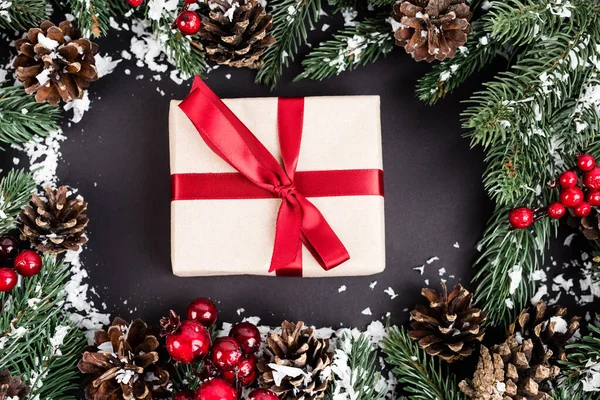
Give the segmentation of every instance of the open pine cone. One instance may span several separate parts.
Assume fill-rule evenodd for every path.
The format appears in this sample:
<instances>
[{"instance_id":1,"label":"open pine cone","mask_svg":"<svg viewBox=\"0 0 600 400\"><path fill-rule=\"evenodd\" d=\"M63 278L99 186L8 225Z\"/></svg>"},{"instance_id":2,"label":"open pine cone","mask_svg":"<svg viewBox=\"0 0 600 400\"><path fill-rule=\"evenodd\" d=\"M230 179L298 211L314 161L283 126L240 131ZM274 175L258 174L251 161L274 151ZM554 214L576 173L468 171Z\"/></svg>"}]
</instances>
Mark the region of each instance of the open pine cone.
<instances>
[{"instance_id":1,"label":"open pine cone","mask_svg":"<svg viewBox=\"0 0 600 400\"><path fill-rule=\"evenodd\" d=\"M275 40L271 33L273 16L267 13L258 0L209 0L209 8L208 17L203 19L198 35L209 59L217 63L234 67L256 69L262 65L260 58L267 47L274 44Z\"/></svg>"},{"instance_id":2,"label":"open pine cone","mask_svg":"<svg viewBox=\"0 0 600 400\"><path fill-rule=\"evenodd\" d=\"M393 7L392 18L401 24L394 34L397 45L402 47L418 61L424 60L430 62L454 57L458 48L466 43L468 35L473 32L469 22L472 16L470 9L465 0L408 0L406 1L398 1Z\"/></svg>"},{"instance_id":3,"label":"open pine cone","mask_svg":"<svg viewBox=\"0 0 600 400\"><path fill-rule=\"evenodd\" d=\"M16 377L11 377L8 369L3 369L5 370L0 370L0 400L23 400L30 393L30 389L20 378Z\"/></svg>"},{"instance_id":4,"label":"open pine cone","mask_svg":"<svg viewBox=\"0 0 600 400\"><path fill-rule=\"evenodd\" d=\"M303 322L293 323L284 320L282 324L282 331L281 336L274 332L268 335L264 358L258 364L258 368L261 373L260 382L261 386L270 389L278 395L281 400L293 400L300 399L309 400L320 399L324 397L331 381L331 373L325 369L332 363L333 354L328 352L329 344L328 339L317 339L312 328L305 327Z\"/></svg>"},{"instance_id":5,"label":"open pine cone","mask_svg":"<svg viewBox=\"0 0 600 400\"><path fill-rule=\"evenodd\" d=\"M43 252L58 253L68 250L78 250L80 245L86 243L85 229L88 223L88 219L85 213L87 209L87 202L77 197L68 198L67 194L68 190L64 185L55 190L49 187L45 189L46 199L40 198L37 194L33 194L29 205L25 206L19 217L21 237L22 240L29 240L32 246Z\"/></svg>"},{"instance_id":6,"label":"open pine cone","mask_svg":"<svg viewBox=\"0 0 600 400\"><path fill-rule=\"evenodd\" d=\"M86 388L85 393L86 400L111 400L124 399L146 400L170 398L171 394L167 387L169 380L169 373L157 365L159 358L158 352L159 344L157 338L149 333L146 323L139 319L134 320L131 324L117 317L107 331L101 330L94 333L94 346L85 351L82 358L78 363L79 370L85 374L91 374L93 379Z\"/></svg>"},{"instance_id":7,"label":"open pine cone","mask_svg":"<svg viewBox=\"0 0 600 400\"><path fill-rule=\"evenodd\" d=\"M442 291L441 295L433 289L423 288L421 294L429 300L429 305L418 305L415 310L411 311L411 318L409 336L418 343L419 347L423 349L430 355L438 356L449 363L468 357L484 337L485 331L481 325L485 322L486 313L479 309L473 307L472 302L473 295L458 283L448 295L446 285L442 282Z\"/></svg>"},{"instance_id":8,"label":"open pine cone","mask_svg":"<svg viewBox=\"0 0 600 400\"><path fill-rule=\"evenodd\" d=\"M523 310L515 321L509 326L508 335L519 340L532 338L534 346L544 349L548 349L551 353L553 359L566 360L565 349L566 345L572 342L574 334L578 331L580 324L580 317L574 316L567 321L565 318L567 314L567 309L559 306L554 306L548 307L545 302L539 301L536 305Z\"/></svg>"},{"instance_id":9,"label":"open pine cone","mask_svg":"<svg viewBox=\"0 0 600 400\"><path fill-rule=\"evenodd\" d=\"M505 342L492 348L490 352L485 346L481 346L480 358L475 372L472 381L462 380L459 385L460 390L473 400L551 400L552 380L558 376L560 369L556 366L550 365L549 360L552 352L535 347L530 339L519 342L513 337L509 337Z\"/></svg>"},{"instance_id":10,"label":"open pine cone","mask_svg":"<svg viewBox=\"0 0 600 400\"><path fill-rule=\"evenodd\" d=\"M579 217L575 216L573 210L571 209L568 210L567 219L567 224L574 228L579 228L587 239L592 241L596 241L600 239L600 214L596 207L592 207L591 211L589 215L585 217Z\"/></svg>"},{"instance_id":11,"label":"open pine cone","mask_svg":"<svg viewBox=\"0 0 600 400\"><path fill-rule=\"evenodd\" d=\"M58 104L61 99L65 102L83 98L84 90L91 82L97 80L98 76L94 57L98 50L98 46L86 38L81 38L81 32L75 28L71 22L65 21L56 26L51 22L46 20L37 28L30 28L26 37L15 41L18 54L13 63L19 80L24 83L26 93L30 94L35 93L36 102L47 102L54 105Z\"/></svg>"}]
</instances>

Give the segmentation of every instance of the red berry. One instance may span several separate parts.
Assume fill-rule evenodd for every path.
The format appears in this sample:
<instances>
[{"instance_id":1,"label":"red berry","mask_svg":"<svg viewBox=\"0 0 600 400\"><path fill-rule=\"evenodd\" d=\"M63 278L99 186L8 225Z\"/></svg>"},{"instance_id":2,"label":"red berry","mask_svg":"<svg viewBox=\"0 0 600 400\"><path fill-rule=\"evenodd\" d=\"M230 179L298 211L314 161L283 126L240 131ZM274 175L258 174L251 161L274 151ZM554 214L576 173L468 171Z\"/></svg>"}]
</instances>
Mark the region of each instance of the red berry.
<instances>
[{"instance_id":1,"label":"red berry","mask_svg":"<svg viewBox=\"0 0 600 400\"><path fill-rule=\"evenodd\" d=\"M278 400L278 396L275 393L268 389L264 388L257 388L259 389L254 389L248 396L247 400Z\"/></svg>"},{"instance_id":2,"label":"red berry","mask_svg":"<svg viewBox=\"0 0 600 400\"><path fill-rule=\"evenodd\" d=\"M578 182L578 177L576 173L572 171L569 170L564 172L560 175L559 180L560 185L564 188L568 188L576 186Z\"/></svg>"},{"instance_id":3,"label":"red berry","mask_svg":"<svg viewBox=\"0 0 600 400\"><path fill-rule=\"evenodd\" d=\"M18 281L18 276L16 272L10 268L4 267L0 269L0 292L7 292L12 290L16 285Z\"/></svg>"},{"instance_id":4,"label":"red berry","mask_svg":"<svg viewBox=\"0 0 600 400\"><path fill-rule=\"evenodd\" d=\"M0 261L3 260L9 259L13 257L17 254L18 250L18 244L17 240L10 236L0 236Z\"/></svg>"},{"instance_id":5,"label":"red berry","mask_svg":"<svg viewBox=\"0 0 600 400\"><path fill-rule=\"evenodd\" d=\"M572 188L566 188L562 190L559 197L562 204L568 208L573 208L579 206L583 202L584 196L582 191L577 186Z\"/></svg>"},{"instance_id":6,"label":"red berry","mask_svg":"<svg viewBox=\"0 0 600 400\"><path fill-rule=\"evenodd\" d=\"M185 390L177 392L173 398L173 400L194 400L194 392L190 390Z\"/></svg>"},{"instance_id":7,"label":"red berry","mask_svg":"<svg viewBox=\"0 0 600 400\"><path fill-rule=\"evenodd\" d=\"M237 392L225 379L216 378L205 382L197 389L195 393L194 400L236 400L237 396Z\"/></svg>"},{"instance_id":8,"label":"red berry","mask_svg":"<svg viewBox=\"0 0 600 400\"><path fill-rule=\"evenodd\" d=\"M549 205L547 210L549 217L554 219L558 219L562 217L566 214L566 209L564 205L562 203L558 202L554 202Z\"/></svg>"},{"instance_id":9,"label":"red berry","mask_svg":"<svg viewBox=\"0 0 600 400\"><path fill-rule=\"evenodd\" d=\"M194 11L185 10L179 14L176 20L176 24L181 33L188 35L192 35L198 32L200 28L201 24L201 20L199 16Z\"/></svg>"},{"instance_id":10,"label":"red berry","mask_svg":"<svg viewBox=\"0 0 600 400\"><path fill-rule=\"evenodd\" d=\"M243 322L235 325L231 330L229 336L233 337L241 347L243 352L247 354L255 353L259 348L261 343L261 338L260 333L256 326L248 322Z\"/></svg>"},{"instance_id":11,"label":"red berry","mask_svg":"<svg viewBox=\"0 0 600 400\"><path fill-rule=\"evenodd\" d=\"M600 190L596 190L598 191L593 191L587 192L586 196L586 200L591 206L595 207L600 206Z\"/></svg>"},{"instance_id":12,"label":"red berry","mask_svg":"<svg viewBox=\"0 0 600 400\"><path fill-rule=\"evenodd\" d=\"M43 265L41 257L34 251L30 250L24 250L17 255L14 261L14 269L21 275L25 277L31 277L38 274L41 270Z\"/></svg>"},{"instance_id":13,"label":"red berry","mask_svg":"<svg viewBox=\"0 0 600 400\"><path fill-rule=\"evenodd\" d=\"M140 6L143 2L143 0L127 0L127 2L130 6L135 7L136 7Z\"/></svg>"},{"instance_id":14,"label":"red berry","mask_svg":"<svg viewBox=\"0 0 600 400\"><path fill-rule=\"evenodd\" d=\"M591 211L591 207L589 203L585 202L583 202L573 210L575 216L580 217L585 217L589 215Z\"/></svg>"},{"instance_id":15,"label":"red berry","mask_svg":"<svg viewBox=\"0 0 600 400\"><path fill-rule=\"evenodd\" d=\"M216 321L218 316L218 311L216 306L210 299L204 298L198 298L189 304L187 311L187 319L196 321L208 327L213 325Z\"/></svg>"},{"instance_id":16,"label":"red berry","mask_svg":"<svg viewBox=\"0 0 600 400\"><path fill-rule=\"evenodd\" d=\"M585 173L583 178L583 182L585 186L589 189L593 190L597 190L600 189L600 167L595 167L590 171Z\"/></svg>"},{"instance_id":17,"label":"red berry","mask_svg":"<svg viewBox=\"0 0 600 400\"><path fill-rule=\"evenodd\" d=\"M588 154L583 154L577 159L577 163L578 167L581 171L591 171L595 166L595 158Z\"/></svg>"},{"instance_id":18,"label":"red berry","mask_svg":"<svg viewBox=\"0 0 600 400\"><path fill-rule=\"evenodd\" d=\"M214 365L222 370L231 370L237 367L241 362L243 355L240 345L232 337L222 337L217 339L216 339L212 347L211 354L211 360Z\"/></svg>"},{"instance_id":19,"label":"red berry","mask_svg":"<svg viewBox=\"0 0 600 400\"><path fill-rule=\"evenodd\" d=\"M526 207L522 207L511 210L509 214L509 221L512 227L516 229L524 229L528 227L532 224L534 220L534 216L533 211Z\"/></svg>"},{"instance_id":20,"label":"red berry","mask_svg":"<svg viewBox=\"0 0 600 400\"><path fill-rule=\"evenodd\" d=\"M236 380L243 386L247 386L254 382L258 375L258 371L256 367L257 363L256 355L250 354L243 359L240 363L236 369L229 371L223 371L222 375L226 379L231 382L235 385Z\"/></svg>"},{"instance_id":21,"label":"red berry","mask_svg":"<svg viewBox=\"0 0 600 400\"><path fill-rule=\"evenodd\" d=\"M174 360L183 363L188 364L195 360L203 357L207 355L210 349L211 341L210 333L204 326L197 322L186 320L181 323L181 327L177 332L167 335L166 342L166 346L169 353Z\"/></svg>"},{"instance_id":22,"label":"red berry","mask_svg":"<svg viewBox=\"0 0 600 400\"><path fill-rule=\"evenodd\" d=\"M197 0L185 0L185 3L188 4L193 4L197 2Z\"/></svg>"}]
</instances>

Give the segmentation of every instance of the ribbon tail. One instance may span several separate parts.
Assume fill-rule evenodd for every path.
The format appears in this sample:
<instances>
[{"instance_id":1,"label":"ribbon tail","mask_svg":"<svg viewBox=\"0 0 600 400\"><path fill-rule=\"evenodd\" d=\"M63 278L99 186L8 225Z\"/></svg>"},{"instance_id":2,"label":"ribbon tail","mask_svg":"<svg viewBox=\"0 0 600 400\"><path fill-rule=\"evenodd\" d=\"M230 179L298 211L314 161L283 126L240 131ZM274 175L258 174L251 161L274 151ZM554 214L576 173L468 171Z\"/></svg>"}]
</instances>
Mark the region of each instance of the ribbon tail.
<instances>
[{"instance_id":1,"label":"ribbon tail","mask_svg":"<svg viewBox=\"0 0 600 400\"><path fill-rule=\"evenodd\" d=\"M301 230L304 243L321 266L321 267L327 271L341 264L350 259L349 253L339 238L327 222L319 210L305 197L301 195L295 195L302 211L302 217Z\"/></svg>"},{"instance_id":2,"label":"ribbon tail","mask_svg":"<svg viewBox=\"0 0 600 400\"><path fill-rule=\"evenodd\" d=\"M279 209L277 219L274 246L269 272L276 272L278 276L302 276L302 243L300 239L301 233L301 228L302 214L297 202L292 203L287 200L283 200Z\"/></svg>"}]
</instances>

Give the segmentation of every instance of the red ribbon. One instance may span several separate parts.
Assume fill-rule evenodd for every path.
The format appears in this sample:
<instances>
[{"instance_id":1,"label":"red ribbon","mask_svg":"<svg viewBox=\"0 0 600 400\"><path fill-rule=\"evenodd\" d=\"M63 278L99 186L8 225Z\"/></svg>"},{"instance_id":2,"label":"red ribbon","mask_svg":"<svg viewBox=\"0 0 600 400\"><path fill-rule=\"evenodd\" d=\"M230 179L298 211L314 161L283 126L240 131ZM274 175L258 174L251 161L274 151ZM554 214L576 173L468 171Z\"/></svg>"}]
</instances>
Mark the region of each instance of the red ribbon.
<instances>
[{"instance_id":1,"label":"red ribbon","mask_svg":"<svg viewBox=\"0 0 600 400\"><path fill-rule=\"evenodd\" d=\"M306 245L321 266L328 271L351 258L346 249L320 212L306 197L364 195L383 195L382 170L349 170L296 172L300 149L303 124L304 98L278 99L278 131L283 167L233 113L200 79L196 77L191 92L179 106L190 119L204 140L211 149L240 173L228 173L176 174L172 176L172 200L261 198L278 197L283 199L277 217L274 248L269 272L276 271L277 275L301 276L302 266L302 242Z\"/></svg>"}]
</instances>

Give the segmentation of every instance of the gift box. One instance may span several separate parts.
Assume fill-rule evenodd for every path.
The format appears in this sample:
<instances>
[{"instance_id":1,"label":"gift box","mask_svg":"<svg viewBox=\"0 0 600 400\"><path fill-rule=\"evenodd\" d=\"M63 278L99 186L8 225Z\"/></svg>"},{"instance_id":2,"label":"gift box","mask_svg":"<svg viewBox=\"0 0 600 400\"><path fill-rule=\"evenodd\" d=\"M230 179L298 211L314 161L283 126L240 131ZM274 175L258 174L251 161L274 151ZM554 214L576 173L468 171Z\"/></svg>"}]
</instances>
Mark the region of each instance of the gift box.
<instances>
[{"instance_id":1,"label":"gift box","mask_svg":"<svg viewBox=\"0 0 600 400\"><path fill-rule=\"evenodd\" d=\"M220 99L197 78L190 94L184 101L171 101L169 122L172 193L171 212L171 244L173 273L178 276L232 275L237 274L321 277L369 275L381 272L385 267L384 208L379 96L310 97L290 99L264 98Z\"/></svg>"}]
</instances>

